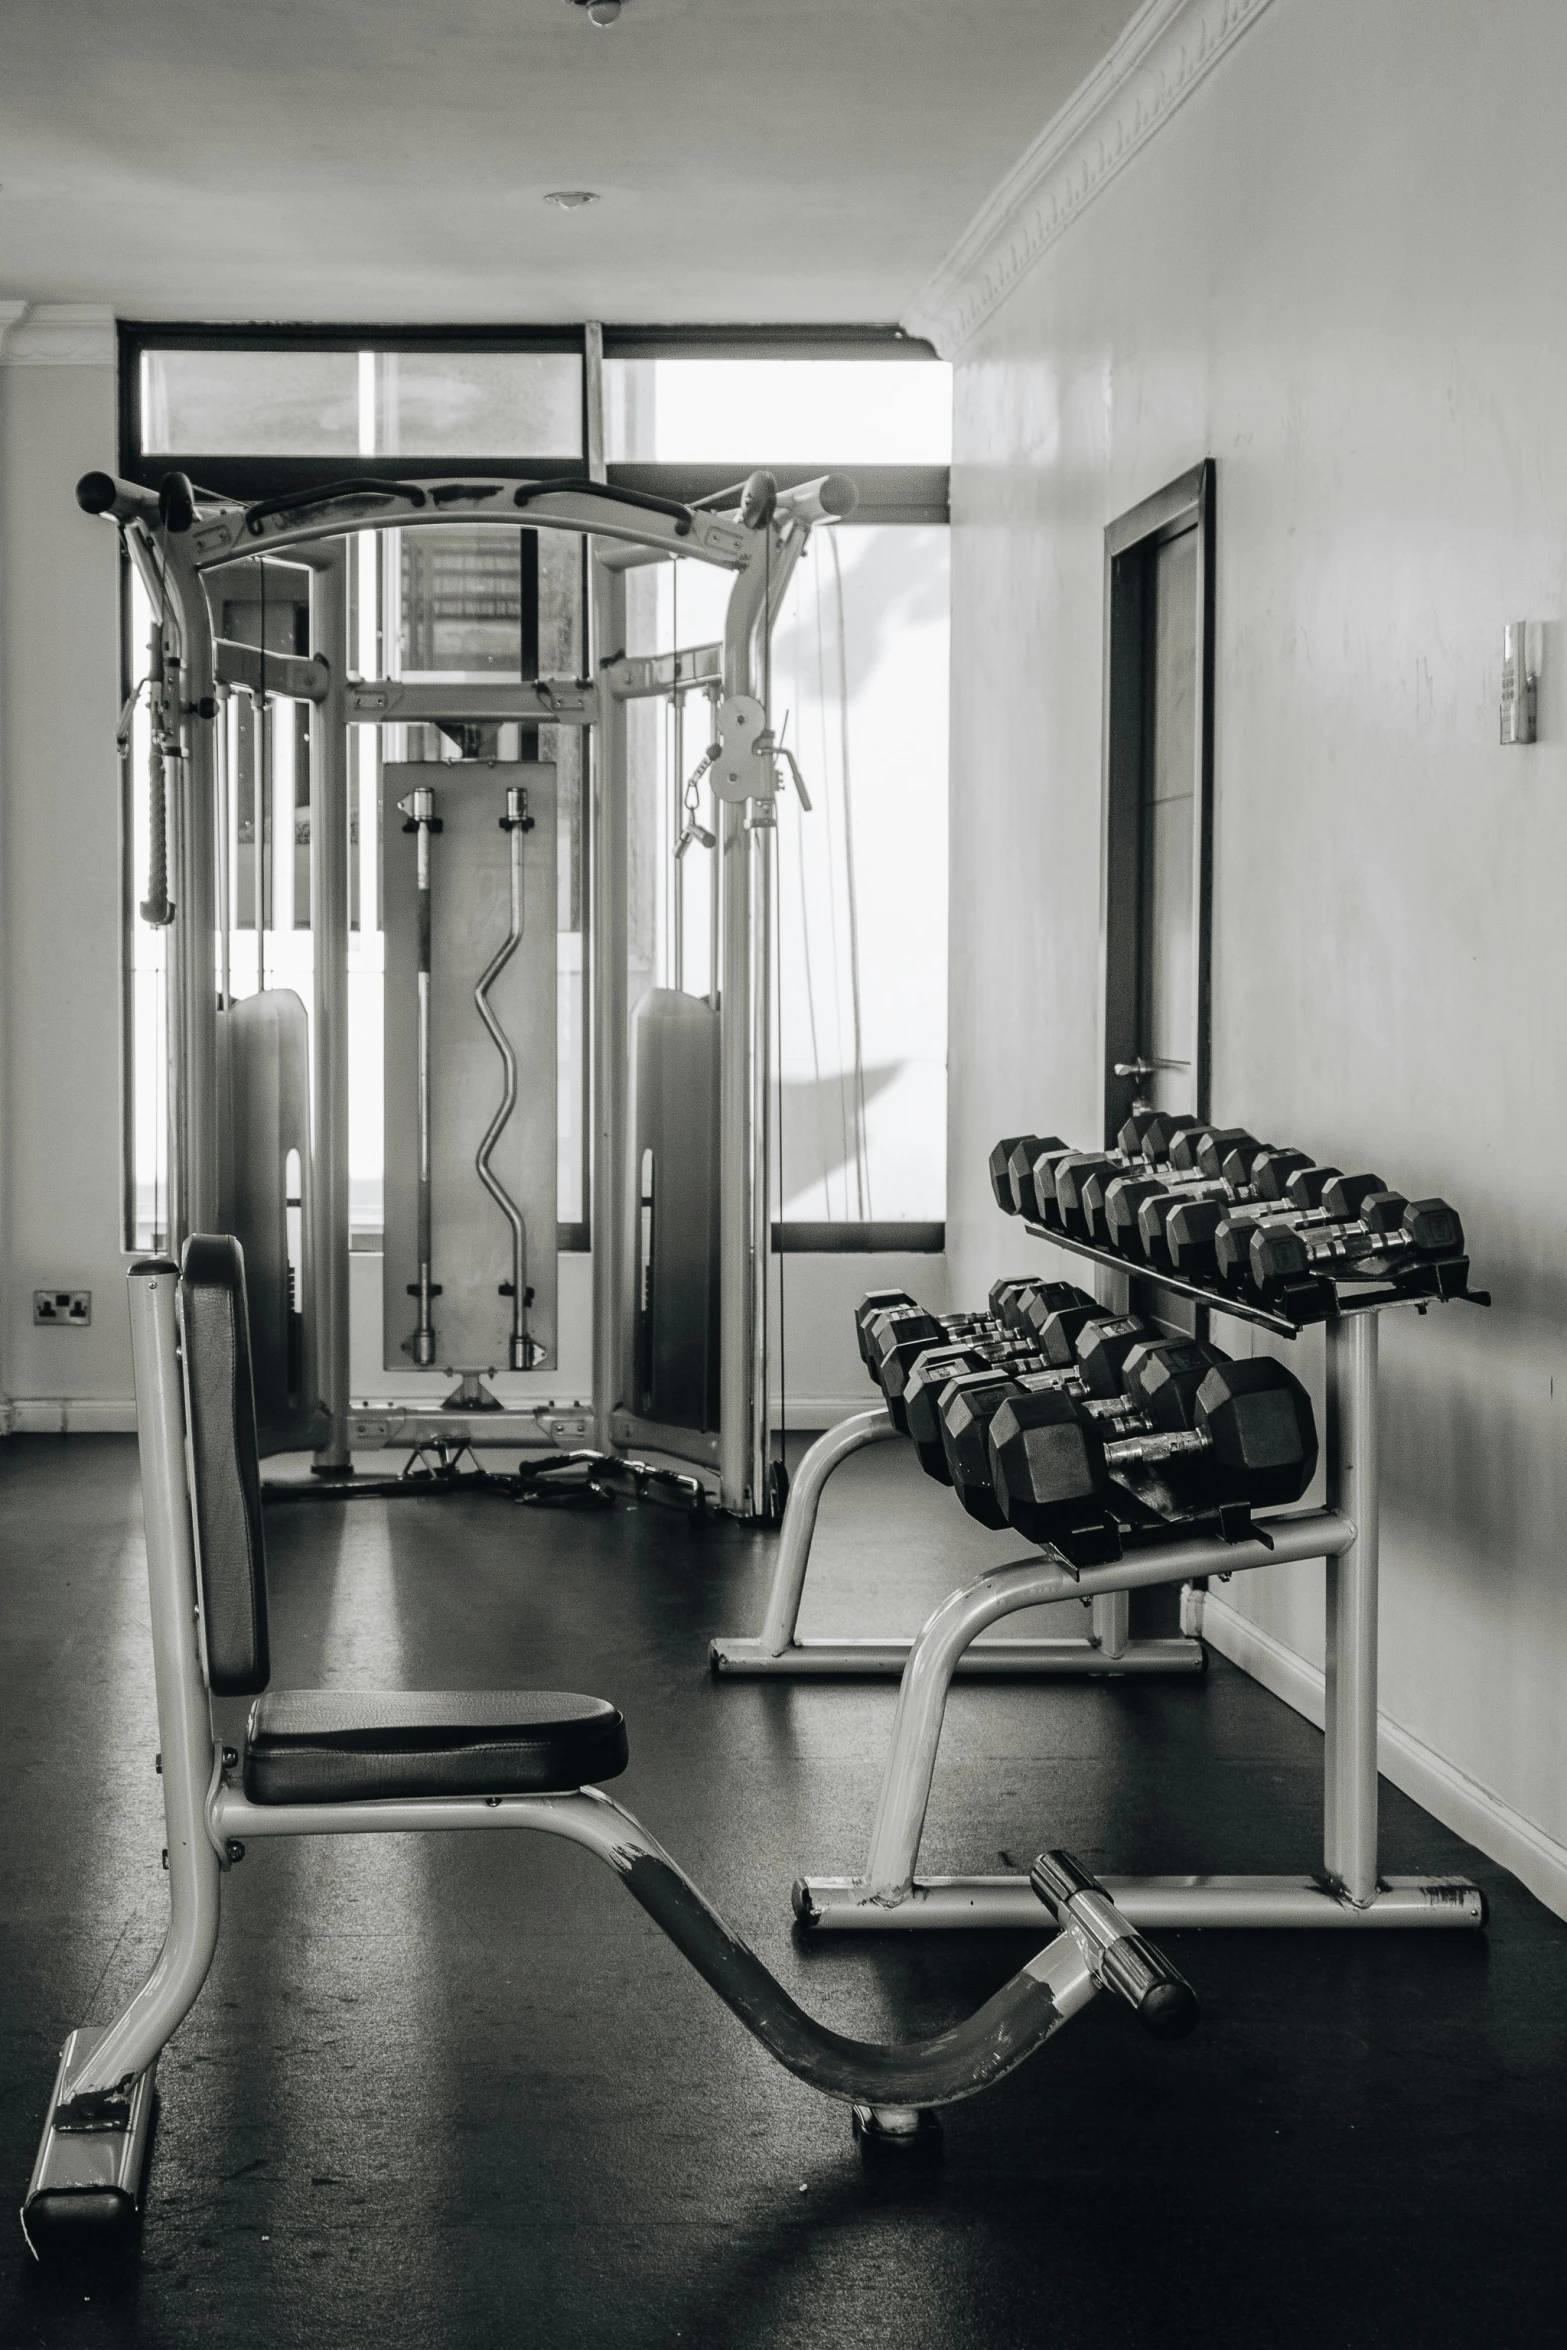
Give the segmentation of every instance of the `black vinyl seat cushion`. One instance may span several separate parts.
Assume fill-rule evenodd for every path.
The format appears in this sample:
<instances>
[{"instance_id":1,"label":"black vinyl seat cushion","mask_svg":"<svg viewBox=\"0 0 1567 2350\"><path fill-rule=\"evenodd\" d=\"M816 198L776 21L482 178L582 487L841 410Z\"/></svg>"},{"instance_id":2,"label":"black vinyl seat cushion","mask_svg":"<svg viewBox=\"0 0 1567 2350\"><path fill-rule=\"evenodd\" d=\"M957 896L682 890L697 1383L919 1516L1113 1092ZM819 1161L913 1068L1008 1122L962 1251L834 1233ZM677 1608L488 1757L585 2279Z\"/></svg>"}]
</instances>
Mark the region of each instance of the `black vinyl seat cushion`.
<instances>
[{"instance_id":1,"label":"black vinyl seat cushion","mask_svg":"<svg viewBox=\"0 0 1567 2350\"><path fill-rule=\"evenodd\" d=\"M251 1710L244 1768L245 1793L256 1804L328 1804L392 1798L560 1793L616 1777L629 1761L625 1723L618 1709L602 1699L570 1693L525 1690L440 1692L278 1691L261 1696Z\"/></svg>"}]
</instances>

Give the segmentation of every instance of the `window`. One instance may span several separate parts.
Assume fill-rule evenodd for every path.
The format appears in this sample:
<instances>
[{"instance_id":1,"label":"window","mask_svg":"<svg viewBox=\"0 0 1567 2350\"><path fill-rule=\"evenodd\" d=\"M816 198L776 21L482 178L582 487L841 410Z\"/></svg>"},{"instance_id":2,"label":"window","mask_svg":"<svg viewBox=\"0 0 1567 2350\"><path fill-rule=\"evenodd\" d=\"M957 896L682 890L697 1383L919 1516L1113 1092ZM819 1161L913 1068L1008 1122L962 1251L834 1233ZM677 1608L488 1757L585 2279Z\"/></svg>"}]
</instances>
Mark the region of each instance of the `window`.
<instances>
[{"instance_id":1,"label":"window","mask_svg":"<svg viewBox=\"0 0 1567 2350\"><path fill-rule=\"evenodd\" d=\"M157 328L122 329L122 471L154 484L176 463L216 490L245 499L359 474L431 471L477 459L525 474L581 472L588 448L603 445L611 478L685 497L710 494L762 466L789 482L829 468L855 471L863 503L850 524L817 531L791 584L773 645L772 710L814 805L783 795L776 862L780 1080L778 1217L798 1235L833 1226L839 1245L870 1245L875 1227L903 1227L887 1244L939 1246L945 1202L946 843L950 370L895 338L823 332L797 350L787 336L603 330L602 416L587 413L595 378L583 329L501 336ZM350 636L360 674L462 679L580 672L587 666L581 543L557 533L454 528L364 534L353 543ZM311 998L309 728L305 711L275 704L263 725L238 694L227 709L229 926L220 981L234 995L279 985ZM685 784L711 732L699 692L677 713L647 702L633 708L632 985L712 986L702 851L686 860L683 921L673 878ZM431 727L357 728L351 770L354 906L350 948L352 1224L367 1241L382 1222L382 966L376 829L380 759L453 759L464 746ZM575 730L506 727L490 746L498 756L554 759L561 780L559 1210L562 1245L587 1245L582 744ZM126 1116L137 1246L158 1228L163 1142L162 935L133 920L128 979L133 1069ZM685 562L629 575L631 650L709 643L721 634L730 575ZM220 633L258 644L281 650L306 645L307 574L274 562L225 584ZM146 853L145 719L131 753L128 908L141 898ZM132 590L132 674L144 667L149 614Z\"/></svg>"},{"instance_id":2,"label":"window","mask_svg":"<svg viewBox=\"0 0 1567 2350\"><path fill-rule=\"evenodd\" d=\"M140 352L137 390L141 451L147 454L302 457L415 454L431 457L577 457L582 453L582 358L571 352L475 352L442 348L404 351L201 348L146 348Z\"/></svg>"},{"instance_id":3,"label":"window","mask_svg":"<svg viewBox=\"0 0 1567 2350\"><path fill-rule=\"evenodd\" d=\"M754 465L949 465L951 451L951 369L936 363L914 364L895 373L886 359L610 358L604 368L605 448L608 459L706 465L728 463L739 473Z\"/></svg>"}]
</instances>

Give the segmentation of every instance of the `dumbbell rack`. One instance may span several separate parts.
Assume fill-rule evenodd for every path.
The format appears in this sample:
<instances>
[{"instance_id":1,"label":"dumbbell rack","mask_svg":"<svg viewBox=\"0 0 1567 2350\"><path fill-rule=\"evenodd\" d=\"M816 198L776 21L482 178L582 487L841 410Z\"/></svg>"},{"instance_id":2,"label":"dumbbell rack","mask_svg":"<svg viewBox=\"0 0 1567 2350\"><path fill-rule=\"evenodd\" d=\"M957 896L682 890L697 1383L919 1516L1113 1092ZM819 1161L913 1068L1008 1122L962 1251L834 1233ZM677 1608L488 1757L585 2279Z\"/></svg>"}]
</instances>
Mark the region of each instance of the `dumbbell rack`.
<instances>
[{"instance_id":1,"label":"dumbbell rack","mask_svg":"<svg viewBox=\"0 0 1567 2350\"><path fill-rule=\"evenodd\" d=\"M915 1643L905 1672L865 1872L859 1878L805 1878L794 1889L800 1922L820 1930L919 1930L1030 1925L1032 1894L1026 1876L917 1877L916 1871L948 1687L979 1632L1011 1612L1073 1596L1092 1598L1321 1557L1327 1561L1324 1714L1324 1833L1321 1871L1301 1876L1104 1877L1112 1896L1138 1927L1478 1928L1485 1923L1485 1897L1471 1881L1457 1878L1383 1878L1378 1867L1377 1660L1379 1513L1377 1378L1379 1313L1398 1303L1429 1304L1381 1286L1346 1284L1328 1317L1327 1506L1259 1518L1253 1539L1183 1541L1129 1555L1109 1565L1075 1570L1055 1553L983 1575L936 1611ZM1090 1261L1115 1279L1135 1281L1293 1338L1299 1326L1282 1315L1029 1222L1029 1233Z\"/></svg>"}]
</instances>

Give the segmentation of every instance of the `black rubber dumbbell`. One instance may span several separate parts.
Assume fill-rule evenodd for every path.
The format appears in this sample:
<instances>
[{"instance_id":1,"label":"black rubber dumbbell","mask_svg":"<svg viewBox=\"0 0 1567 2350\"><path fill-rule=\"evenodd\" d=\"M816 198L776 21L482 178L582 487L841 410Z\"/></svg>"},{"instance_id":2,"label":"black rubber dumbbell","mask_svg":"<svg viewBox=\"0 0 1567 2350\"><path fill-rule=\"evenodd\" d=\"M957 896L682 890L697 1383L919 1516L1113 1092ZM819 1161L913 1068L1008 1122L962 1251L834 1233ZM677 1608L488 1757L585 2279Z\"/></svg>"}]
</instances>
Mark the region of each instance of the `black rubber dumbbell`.
<instances>
[{"instance_id":1,"label":"black rubber dumbbell","mask_svg":"<svg viewBox=\"0 0 1567 2350\"><path fill-rule=\"evenodd\" d=\"M991 1459L992 1499L1004 1520L1035 1539L1062 1542L1080 1564L1103 1522L1102 1480L1096 1467L1095 1438L1100 1446L1134 1428L1182 1434L1195 1424L1197 1392L1210 1369L1229 1360L1204 1342L1156 1337L1145 1328L1122 1360L1119 1402L1093 1396L1063 1380L1053 1391L1075 1405L1071 1415L1028 1402L1011 1409L1012 1398L998 1400L986 1429L987 1450L994 1454L997 1445L1009 1447L1007 1482L995 1488L995 1457ZM1027 1451L1043 1453L1044 1463L1031 1466L1024 1481L1014 1456L1019 1440ZM1043 1381L1019 1384L1026 1396L1042 1391ZM1011 1411L996 1433L1003 1404Z\"/></svg>"},{"instance_id":2,"label":"black rubber dumbbell","mask_svg":"<svg viewBox=\"0 0 1567 2350\"><path fill-rule=\"evenodd\" d=\"M935 1317L919 1310L895 1310L878 1317L871 1327L869 1372L873 1382L890 1404L894 1395L901 1393L904 1377L920 1353L933 1346L963 1344L993 1336L997 1330L987 1317Z\"/></svg>"},{"instance_id":3,"label":"black rubber dumbbell","mask_svg":"<svg viewBox=\"0 0 1567 2350\"><path fill-rule=\"evenodd\" d=\"M1120 1130L1115 1150L1099 1154L1074 1154L1055 1168L1059 1228L1100 1248L1114 1245L1107 1220L1107 1199L1115 1185L1133 1182L1195 1183L1202 1174L1198 1153L1213 1129L1212 1122L1160 1114L1143 1114Z\"/></svg>"},{"instance_id":4,"label":"black rubber dumbbell","mask_svg":"<svg viewBox=\"0 0 1567 2350\"><path fill-rule=\"evenodd\" d=\"M1376 1225L1394 1228L1405 1201L1390 1190L1379 1176L1369 1173L1345 1175L1334 1169L1309 1165L1289 1171L1284 1198L1263 1198L1222 1220L1211 1237L1214 1271L1221 1286L1240 1296L1250 1289L1249 1255L1251 1240L1258 1231L1289 1228L1301 1231L1358 1226L1369 1209Z\"/></svg>"},{"instance_id":5,"label":"black rubber dumbbell","mask_svg":"<svg viewBox=\"0 0 1567 2350\"><path fill-rule=\"evenodd\" d=\"M1462 1223L1456 1211L1438 1197L1412 1202L1386 1191L1365 1200L1359 1220L1342 1225L1310 1226L1264 1225L1252 1233L1246 1254L1245 1277L1250 1292L1268 1303L1282 1290L1310 1276L1382 1279L1412 1264L1462 1257L1464 1246Z\"/></svg>"},{"instance_id":6,"label":"black rubber dumbbell","mask_svg":"<svg viewBox=\"0 0 1567 2350\"><path fill-rule=\"evenodd\" d=\"M1245 1362L1219 1362L1208 1367L1191 1401L1191 1427L1157 1429L1148 1414L1130 1414L1108 1440L1091 1412L1058 1390L1035 1395L1022 1390L1003 1398L987 1422L993 1504L1017 1531L1038 1542L1064 1542L1086 1523L1096 1498L1102 1508L1116 1472L1151 1468L1197 1507L1276 1505L1301 1498L1316 1470L1317 1438L1310 1400L1301 1384L1281 1365L1264 1356Z\"/></svg>"},{"instance_id":7,"label":"black rubber dumbbell","mask_svg":"<svg viewBox=\"0 0 1567 2350\"><path fill-rule=\"evenodd\" d=\"M1219 1195L1176 1202L1162 1220L1162 1244L1167 1267L1190 1281L1218 1280L1217 1236L1221 1226L1249 1230L1269 1221L1290 1221L1317 1214L1322 1208L1324 1193L1333 1185L1347 1186L1356 1199L1383 1186L1374 1176L1345 1177L1335 1168L1317 1164L1285 1165L1304 1155L1272 1151L1256 1155L1245 1170L1258 1178L1255 1195L1240 1190L1232 1204Z\"/></svg>"},{"instance_id":8,"label":"black rubber dumbbell","mask_svg":"<svg viewBox=\"0 0 1567 2350\"><path fill-rule=\"evenodd\" d=\"M1006 1136L994 1145L989 1155L988 1168L993 1193L999 1206L1008 1214L1033 1214L1032 1199L1027 1187L1034 1161L1042 1154L1065 1151L1068 1147L1058 1136Z\"/></svg>"},{"instance_id":9,"label":"black rubber dumbbell","mask_svg":"<svg viewBox=\"0 0 1567 2350\"><path fill-rule=\"evenodd\" d=\"M997 1154L1005 1147L1013 1154L1007 1174L1024 1216L1053 1230L1062 1228L1056 1192L1056 1168L1065 1160L1089 1159L1101 1154L1080 1152L1054 1137L1021 1139L1035 1146L1026 1168L1020 1168L1017 1157L1019 1145L1016 1138L992 1153L992 1182L996 1181ZM1152 1122L1151 1113L1134 1113L1119 1130L1115 1150L1108 1155L1118 1162L1130 1167L1140 1150L1142 1136Z\"/></svg>"},{"instance_id":10,"label":"black rubber dumbbell","mask_svg":"<svg viewBox=\"0 0 1567 2350\"><path fill-rule=\"evenodd\" d=\"M1135 1346L1157 1336L1147 1323L1136 1317L1100 1317L1078 1331L1072 1367L1050 1365L1031 1373L989 1369L956 1376L940 1391L937 1414L948 1476L966 1511L980 1522L996 1528L1007 1522L990 1490L989 1456L986 1438L990 1417L1010 1392L1073 1392L1087 1400L1109 1401L1121 1393L1125 1362Z\"/></svg>"},{"instance_id":11,"label":"black rubber dumbbell","mask_svg":"<svg viewBox=\"0 0 1567 2350\"><path fill-rule=\"evenodd\" d=\"M1073 1300L1083 1295L1069 1286L1015 1277L995 1282L990 1294L991 1313L936 1317L919 1308L883 1308L869 1318L865 1333L868 1370L884 1396L895 1426L905 1431L903 1396L912 1369L921 1356L934 1347L979 1348L981 1361L1035 1355L1033 1311L1041 1296L1065 1289Z\"/></svg>"},{"instance_id":12,"label":"black rubber dumbbell","mask_svg":"<svg viewBox=\"0 0 1567 2350\"><path fill-rule=\"evenodd\" d=\"M950 1485L953 1481L942 1432L941 1405L947 1391L962 1379L981 1376L991 1379L1026 1380L1041 1376L1064 1380L1069 1374L1048 1373L1040 1357L1020 1350L953 1348L930 1349L913 1367L901 1399L901 1426L915 1447L923 1471L937 1482Z\"/></svg>"},{"instance_id":13,"label":"black rubber dumbbell","mask_svg":"<svg viewBox=\"0 0 1567 2350\"><path fill-rule=\"evenodd\" d=\"M927 1341L899 1342L881 1366L880 1385L889 1415L900 1433L911 1433L907 1417L908 1393L917 1372L933 1356L949 1360L954 1376L959 1369L993 1366L1022 1371L1047 1368L1044 1358L1032 1342L1007 1331L986 1329L934 1344Z\"/></svg>"},{"instance_id":14,"label":"black rubber dumbbell","mask_svg":"<svg viewBox=\"0 0 1567 2350\"><path fill-rule=\"evenodd\" d=\"M956 1376L987 1370L1006 1370L1013 1376L1054 1367L1078 1377L1076 1352L1060 1331L1050 1327L1066 1311L1080 1316L1073 1328L1104 1312L1068 1283L1039 1284L1039 1291L1053 1301L1054 1310L1036 1334L931 1347L923 1350L907 1370L898 1407L889 1399L889 1411L914 1443L925 1472L944 1484L952 1482L941 1437L939 1410L941 1394ZM1038 1341L1048 1330L1053 1353L1048 1359L1038 1348ZM1030 1300L1030 1319L1037 1299Z\"/></svg>"},{"instance_id":15,"label":"black rubber dumbbell","mask_svg":"<svg viewBox=\"0 0 1567 2350\"><path fill-rule=\"evenodd\" d=\"M868 1340L868 1325L877 1313L898 1308L913 1308L917 1302L908 1291L892 1288L885 1288L867 1293L856 1306L854 1315L859 1352L868 1369L871 1361Z\"/></svg>"},{"instance_id":16,"label":"black rubber dumbbell","mask_svg":"<svg viewBox=\"0 0 1567 2350\"><path fill-rule=\"evenodd\" d=\"M1168 1271L1173 1269L1162 1239L1165 1219L1173 1207L1204 1201L1219 1202L1219 1210L1252 1197L1253 1163L1278 1158L1245 1129L1181 1123L1169 1141L1169 1162L1160 1172L1133 1170L1106 1185L1092 1181L1085 1186L1085 1204L1092 1235L1117 1253Z\"/></svg>"}]
</instances>

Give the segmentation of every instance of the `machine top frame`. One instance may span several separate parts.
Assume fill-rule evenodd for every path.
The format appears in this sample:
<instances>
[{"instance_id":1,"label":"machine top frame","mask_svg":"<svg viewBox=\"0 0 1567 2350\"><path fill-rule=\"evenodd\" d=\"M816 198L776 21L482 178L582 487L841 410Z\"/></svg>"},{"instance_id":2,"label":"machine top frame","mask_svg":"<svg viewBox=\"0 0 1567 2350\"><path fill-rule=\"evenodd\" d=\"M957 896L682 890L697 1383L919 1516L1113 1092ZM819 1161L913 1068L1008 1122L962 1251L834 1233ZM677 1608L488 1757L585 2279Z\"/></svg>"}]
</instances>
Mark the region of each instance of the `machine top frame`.
<instances>
[{"instance_id":1,"label":"machine top frame","mask_svg":"<svg viewBox=\"0 0 1567 2350\"><path fill-rule=\"evenodd\" d=\"M757 535L728 518L595 483L565 483L508 478L464 479L434 477L403 482L362 481L246 506L224 503L212 508L202 501L191 531L192 558L199 572L251 557L367 530L481 523L558 529L622 541L670 556L685 556L734 571L745 567Z\"/></svg>"}]
</instances>

